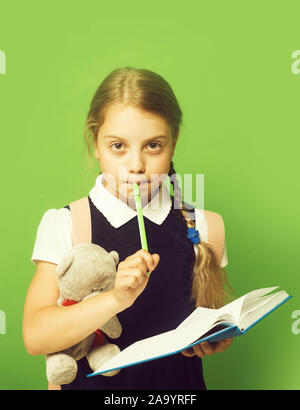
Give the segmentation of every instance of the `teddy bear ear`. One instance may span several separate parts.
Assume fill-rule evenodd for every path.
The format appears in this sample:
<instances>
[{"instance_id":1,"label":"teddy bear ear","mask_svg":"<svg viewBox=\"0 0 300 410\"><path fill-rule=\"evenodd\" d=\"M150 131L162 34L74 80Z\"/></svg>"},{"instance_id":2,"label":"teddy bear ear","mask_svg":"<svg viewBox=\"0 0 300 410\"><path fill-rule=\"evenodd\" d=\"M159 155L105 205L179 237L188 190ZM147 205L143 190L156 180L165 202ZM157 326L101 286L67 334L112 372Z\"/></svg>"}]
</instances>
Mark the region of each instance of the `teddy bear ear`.
<instances>
[{"instance_id":1,"label":"teddy bear ear","mask_svg":"<svg viewBox=\"0 0 300 410\"><path fill-rule=\"evenodd\" d=\"M63 258L59 263L56 268L56 272L58 276L58 277L62 277L67 271L70 267L73 262L75 256L69 253L70 254L66 254Z\"/></svg>"},{"instance_id":2,"label":"teddy bear ear","mask_svg":"<svg viewBox=\"0 0 300 410\"><path fill-rule=\"evenodd\" d=\"M112 251L108 253L112 256L114 260L116 265L119 263L119 255L116 251Z\"/></svg>"}]
</instances>

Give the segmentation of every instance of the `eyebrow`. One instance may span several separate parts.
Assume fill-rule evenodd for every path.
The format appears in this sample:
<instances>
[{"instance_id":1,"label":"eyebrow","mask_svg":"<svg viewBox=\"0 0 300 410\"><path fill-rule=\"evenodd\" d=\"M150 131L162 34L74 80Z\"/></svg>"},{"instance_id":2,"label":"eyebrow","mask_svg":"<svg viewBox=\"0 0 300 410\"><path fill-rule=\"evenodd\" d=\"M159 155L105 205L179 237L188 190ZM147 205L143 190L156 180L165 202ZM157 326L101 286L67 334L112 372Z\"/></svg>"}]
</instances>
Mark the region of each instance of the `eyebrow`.
<instances>
[{"instance_id":1,"label":"eyebrow","mask_svg":"<svg viewBox=\"0 0 300 410\"><path fill-rule=\"evenodd\" d=\"M166 135L162 134L160 135L154 136L147 139L143 142L148 142L155 139L167 139L168 137ZM115 139L115 138L120 140L123 141L127 142L128 141L124 138L114 135L106 135L102 138L107 139Z\"/></svg>"}]
</instances>

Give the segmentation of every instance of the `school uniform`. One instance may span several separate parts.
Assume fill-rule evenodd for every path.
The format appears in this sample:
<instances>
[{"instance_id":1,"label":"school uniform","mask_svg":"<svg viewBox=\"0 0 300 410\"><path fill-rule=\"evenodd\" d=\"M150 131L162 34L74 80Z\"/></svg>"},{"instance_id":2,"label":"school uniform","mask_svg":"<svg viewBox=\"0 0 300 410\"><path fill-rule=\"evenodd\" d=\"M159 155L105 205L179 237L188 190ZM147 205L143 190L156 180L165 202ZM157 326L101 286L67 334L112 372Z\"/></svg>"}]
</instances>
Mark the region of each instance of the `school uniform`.
<instances>
[{"instance_id":1,"label":"school uniform","mask_svg":"<svg viewBox=\"0 0 300 410\"><path fill-rule=\"evenodd\" d=\"M106 338L109 343L117 344L121 350L139 340L172 330L178 326L195 308L190 299L192 280L192 270L195 259L194 245L187 237L187 225L174 207L174 197L170 195L166 185L162 183L159 192L143 209L144 220L149 252L160 254L160 260L156 268L152 273L145 290L139 295L134 304L117 315L123 329L121 336L117 339ZM138 390L162 389L160 390L206 389L202 368L202 359L196 356L187 357L180 353L121 369L117 375L111 377L100 375L89 378L85 377L92 372L85 357L78 361L78 371L76 379L68 385L63 385L61 389ZM109 252L113 250L118 252L120 261L138 251L141 247L136 211L110 193L103 185L103 173L96 178L95 186L90 190L88 198L91 214L92 243L100 245ZM39 226L31 260L35 263L38 259L58 264L66 251L72 247L72 223L69 206L59 209L49 209L43 216ZM207 237L207 228L203 212L186 203L190 208L191 215L195 216L196 228L199 232L201 240L205 241ZM227 254L225 245L221 267L227 266Z\"/></svg>"}]
</instances>

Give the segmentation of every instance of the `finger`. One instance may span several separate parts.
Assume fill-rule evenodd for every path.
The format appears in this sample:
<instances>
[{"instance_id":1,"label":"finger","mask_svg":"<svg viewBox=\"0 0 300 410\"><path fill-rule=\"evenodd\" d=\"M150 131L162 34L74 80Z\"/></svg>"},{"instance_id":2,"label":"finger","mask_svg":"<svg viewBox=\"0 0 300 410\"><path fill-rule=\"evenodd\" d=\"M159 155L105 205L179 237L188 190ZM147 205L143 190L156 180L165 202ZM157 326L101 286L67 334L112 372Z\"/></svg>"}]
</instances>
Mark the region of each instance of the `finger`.
<instances>
[{"instance_id":1,"label":"finger","mask_svg":"<svg viewBox=\"0 0 300 410\"><path fill-rule=\"evenodd\" d=\"M201 345L202 344L198 344L193 346L195 352L198 357L203 357L207 354L206 353L203 349Z\"/></svg>"},{"instance_id":2,"label":"finger","mask_svg":"<svg viewBox=\"0 0 300 410\"><path fill-rule=\"evenodd\" d=\"M206 355L210 355L214 353L215 351L215 347L211 344L208 342L203 342L198 345L201 345L201 348Z\"/></svg>"},{"instance_id":3,"label":"finger","mask_svg":"<svg viewBox=\"0 0 300 410\"><path fill-rule=\"evenodd\" d=\"M132 255L125 259L124 264L126 268L142 267L142 268L145 274L147 271L151 271L153 269L149 269L149 268L145 259L140 255Z\"/></svg>"},{"instance_id":4,"label":"finger","mask_svg":"<svg viewBox=\"0 0 300 410\"><path fill-rule=\"evenodd\" d=\"M147 276L138 269L134 270L123 271L119 272L118 281L117 279L118 285L119 285L125 289L132 288L136 288L141 285L147 280Z\"/></svg>"},{"instance_id":5,"label":"finger","mask_svg":"<svg viewBox=\"0 0 300 410\"><path fill-rule=\"evenodd\" d=\"M135 254L130 256L129 258L132 256L140 256L144 259L147 266L149 270L153 271L157 265L159 261L159 256L160 255L156 254L151 255L149 252L144 249L140 249L140 250L135 253Z\"/></svg>"},{"instance_id":6,"label":"finger","mask_svg":"<svg viewBox=\"0 0 300 410\"><path fill-rule=\"evenodd\" d=\"M119 290L128 290L133 288L134 286L134 280L128 275L123 275L119 277L115 284L115 288Z\"/></svg>"},{"instance_id":7,"label":"finger","mask_svg":"<svg viewBox=\"0 0 300 410\"><path fill-rule=\"evenodd\" d=\"M217 343L219 344L216 346L216 352L221 352L227 349L229 345L233 342L233 338L227 338L229 339L225 339Z\"/></svg>"},{"instance_id":8,"label":"finger","mask_svg":"<svg viewBox=\"0 0 300 410\"><path fill-rule=\"evenodd\" d=\"M222 340L224 347L226 347L226 348L233 342L234 338L227 338Z\"/></svg>"},{"instance_id":9,"label":"finger","mask_svg":"<svg viewBox=\"0 0 300 410\"><path fill-rule=\"evenodd\" d=\"M196 355L196 354L193 348L191 347L192 348L185 349L181 351L182 354L187 357L191 357L195 355Z\"/></svg>"},{"instance_id":10,"label":"finger","mask_svg":"<svg viewBox=\"0 0 300 410\"><path fill-rule=\"evenodd\" d=\"M141 269L144 275L145 275L148 270L149 270L147 265L146 262L143 257L139 255L137 256L135 256L131 255L131 256L125 259L125 261L123 261L120 269L128 271L128 270L133 268L137 268Z\"/></svg>"},{"instance_id":11,"label":"finger","mask_svg":"<svg viewBox=\"0 0 300 410\"><path fill-rule=\"evenodd\" d=\"M156 253L152 255L153 259L154 259L155 267L155 269L158 264L160 260L160 258L159 254L156 254Z\"/></svg>"}]
</instances>

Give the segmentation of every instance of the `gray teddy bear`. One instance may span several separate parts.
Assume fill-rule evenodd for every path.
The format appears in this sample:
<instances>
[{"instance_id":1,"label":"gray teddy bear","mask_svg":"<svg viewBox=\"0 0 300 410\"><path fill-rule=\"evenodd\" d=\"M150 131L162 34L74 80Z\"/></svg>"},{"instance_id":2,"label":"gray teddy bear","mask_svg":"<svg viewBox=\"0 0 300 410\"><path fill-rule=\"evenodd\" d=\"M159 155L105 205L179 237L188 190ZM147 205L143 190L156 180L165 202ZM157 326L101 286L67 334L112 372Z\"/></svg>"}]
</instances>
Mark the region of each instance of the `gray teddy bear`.
<instances>
[{"instance_id":1,"label":"gray teddy bear","mask_svg":"<svg viewBox=\"0 0 300 410\"><path fill-rule=\"evenodd\" d=\"M90 243L82 243L71 248L57 266L56 270L58 277L58 283L60 291L60 295L57 301L57 306L64 306L76 303L109 290L113 289L116 273L116 266L119 261L119 254L115 251L107 252L103 247ZM111 358L120 352L119 346L107 342L104 336L104 344L94 348L93 343L97 333L93 333L83 340L75 345L65 350L46 355L46 371L48 382L58 385L71 383L75 379L77 372L77 361L86 356L90 367L94 371ZM115 315L99 329L112 339L118 338L122 332L122 328L118 319ZM121 369L116 370L104 373L103 376L115 376Z\"/></svg>"}]
</instances>

